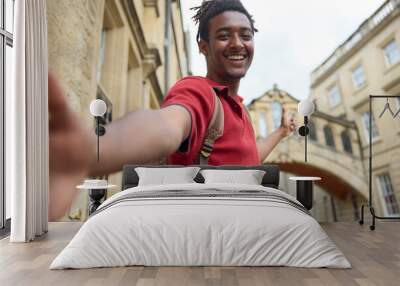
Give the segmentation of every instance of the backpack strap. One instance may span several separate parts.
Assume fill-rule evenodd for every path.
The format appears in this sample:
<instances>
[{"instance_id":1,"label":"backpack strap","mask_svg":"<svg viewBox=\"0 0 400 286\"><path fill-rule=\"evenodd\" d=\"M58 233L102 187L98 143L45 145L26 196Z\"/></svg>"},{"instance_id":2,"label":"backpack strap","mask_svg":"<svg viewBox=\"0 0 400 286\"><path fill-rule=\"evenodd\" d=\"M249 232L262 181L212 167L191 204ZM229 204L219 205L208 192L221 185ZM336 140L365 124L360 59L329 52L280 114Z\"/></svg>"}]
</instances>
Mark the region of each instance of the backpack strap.
<instances>
[{"instance_id":1,"label":"backpack strap","mask_svg":"<svg viewBox=\"0 0 400 286\"><path fill-rule=\"evenodd\" d=\"M198 163L201 165L208 165L208 159L211 154L213 149L214 143L223 133L224 129L224 112L222 104L214 89L212 87L212 91L215 99L215 103L213 115L206 132L206 135L201 148L198 159Z\"/></svg>"},{"instance_id":2,"label":"backpack strap","mask_svg":"<svg viewBox=\"0 0 400 286\"><path fill-rule=\"evenodd\" d=\"M245 112L246 110L247 115L251 128L252 129L254 134L255 134L255 131L253 126L253 122L249 111L246 107L245 105L244 107Z\"/></svg>"}]
</instances>

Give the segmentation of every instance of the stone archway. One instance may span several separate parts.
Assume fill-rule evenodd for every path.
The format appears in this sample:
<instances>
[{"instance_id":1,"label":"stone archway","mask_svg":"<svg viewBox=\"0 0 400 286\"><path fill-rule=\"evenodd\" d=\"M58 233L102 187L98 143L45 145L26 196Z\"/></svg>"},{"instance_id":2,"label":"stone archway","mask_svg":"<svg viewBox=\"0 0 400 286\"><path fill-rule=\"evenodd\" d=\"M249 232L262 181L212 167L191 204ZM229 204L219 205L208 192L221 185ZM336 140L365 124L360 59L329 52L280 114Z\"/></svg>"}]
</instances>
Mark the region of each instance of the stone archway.
<instances>
[{"instance_id":1,"label":"stone archway","mask_svg":"<svg viewBox=\"0 0 400 286\"><path fill-rule=\"evenodd\" d=\"M281 171L291 173L300 176L317 176L323 179L315 183L332 195L342 200L346 199L351 194L355 193L366 199L368 196L368 188L367 179L361 159L333 149L323 146L318 143L310 142L308 150L308 162L304 162L304 150L302 145L298 138L291 138L279 145L270 156L267 162L279 165Z\"/></svg>"},{"instance_id":2,"label":"stone archway","mask_svg":"<svg viewBox=\"0 0 400 286\"><path fill-rule=\"evenodd\" d=\"M291 173L297 176L317 176L323 179L320 181L315 181L316 185L320 186L333 196L341 200L344 200L350 195L354 192L359 194L365 198L365 196L361 190L356 189L350 184L345 180L336 174L332 173L326 169L322 169L314 165L303 163L305 162L275 163L279 166L281 171Z\"/></svg>"}]
</instances>

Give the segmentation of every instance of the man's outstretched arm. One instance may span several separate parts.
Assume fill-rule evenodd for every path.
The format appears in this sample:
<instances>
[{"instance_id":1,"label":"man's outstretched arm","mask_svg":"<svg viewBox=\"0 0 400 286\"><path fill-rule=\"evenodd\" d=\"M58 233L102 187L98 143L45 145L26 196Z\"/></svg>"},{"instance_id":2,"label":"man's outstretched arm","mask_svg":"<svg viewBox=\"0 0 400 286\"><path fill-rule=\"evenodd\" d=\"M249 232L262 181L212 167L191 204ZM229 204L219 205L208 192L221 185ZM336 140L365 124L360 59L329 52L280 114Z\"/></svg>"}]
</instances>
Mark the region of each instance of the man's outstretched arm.
<instances>
[{"instance_id":1,"label":"man's outstretched arm","mask_svg":"<svg viewBox=\"0 0 400 286\"><path fill-rule=\"evenodd\" d=\"M138 164L158 160L175 152L183 141L189 136L191 120L189 112L184 108L178 105L173 105L157 110L140 110L132 112L117 120L112 122L106 126L106 132L104 136L100 137L100 162L93 158L90 170L90 175L99 175L111 173L121 170L123 165L130 163Z\"/></svg>"},{"instance_id":2,"label":"man's outstretched arm","mask_svg":"<svg viewBox=\"0 0 400 286\"><path fill-rule=\"evenodd\" d=\"M74 111L69 107L63 90L57 79L49 73L49 150L50 168L49 219L54 220L64 215L76 194L75 186L81 183L83 179L91 175L100 175L107 174L121 170L123 165L129 163L142 163L156 160L168 155L177 150L181 142L189 135L191 122L190 115L186 109L180 106L171 106L158 110L141 110L130 113L106 126L106 134L100 138L100 160L97 164L96 151L96 140L94 131L84 126Z\"/></svg>"}]
</instances>

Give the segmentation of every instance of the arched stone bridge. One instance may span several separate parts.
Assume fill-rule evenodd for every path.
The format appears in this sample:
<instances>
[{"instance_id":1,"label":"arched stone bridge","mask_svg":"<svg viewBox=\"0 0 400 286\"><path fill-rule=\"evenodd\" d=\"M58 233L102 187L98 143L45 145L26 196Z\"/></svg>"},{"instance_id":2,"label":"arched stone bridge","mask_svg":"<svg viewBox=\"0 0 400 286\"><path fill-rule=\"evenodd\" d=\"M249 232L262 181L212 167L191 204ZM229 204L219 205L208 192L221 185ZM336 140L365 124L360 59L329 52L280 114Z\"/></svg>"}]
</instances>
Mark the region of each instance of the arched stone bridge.
<instances>
[{"instance_id":1,"label":"arched stone bridge","mask_svg":"<svg viewBox=\"0 0 400 286\"><path fill-rule=\"evenodd\" d=\"M310 118L312 133L308 138L308 159L305 163L305 153L304 137L294 134L280 142L264 163L279 164L282 171L291 173L300 176L318 176L323 179L315 183L337 198L344 199L354 192L364 198L368 197L368 171L365 167L366 161L360 145L360 135L355 123L317 111ZM299 101L284 91L275 87L247 105L253 121L256 137L264 137L271 133L280 123L280 115L279 111L283 107L294 114L298 125L303 122L303 118L297 113L297 106Z\"/></svg>"},{"instance_id":2,"label":"arched stone bridge","mask_svg":"<svg viewBox=\"0 0 400 286\"><path fill-rule=\"evenodd\" d=\"M323 180L315 182L328 192L338 198L344 199L354 191L366 199L368 196L368 190L367 177L360 158L346 153L335 150L314 141L308 140L308 151L307 162L305 162L304 153L304 138L293 134L291 137L281 142L267 159L266 162L280 165L281 171L288 172L300 176L319 176Z\"/></svg>"}]
</instances>

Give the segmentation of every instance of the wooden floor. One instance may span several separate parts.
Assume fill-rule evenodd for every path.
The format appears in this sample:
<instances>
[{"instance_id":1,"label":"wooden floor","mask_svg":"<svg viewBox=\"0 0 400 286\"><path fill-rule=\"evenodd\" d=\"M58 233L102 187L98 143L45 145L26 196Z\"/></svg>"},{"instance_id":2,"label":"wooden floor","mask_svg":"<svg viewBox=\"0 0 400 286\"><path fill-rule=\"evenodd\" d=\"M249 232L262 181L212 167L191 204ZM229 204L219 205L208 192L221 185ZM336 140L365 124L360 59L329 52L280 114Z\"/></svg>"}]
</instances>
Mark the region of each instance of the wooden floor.
<instances>
[{"instance_id":1,"label":"wooden floor","mask_svg":"<svg viewBox=\"0 0 400 286\"><path fill-rule=\"evenodd\" d=\"M7 237L0 241L0 286L35 285L66 285L70 286L81 285L133 285L142 286L165 285L169 286L190 285L224 285L228 286L241 285L291 285L380 285L385 286L400 285L400 224L396 222L378 222L376 231L370 231L368 225L360 226L355 223L338 223L324 224L323 227L332 239L344 253L354 267L348 270L334 269L312 269L281 267L132 267L77 270L48 270L49 264L63 248L81 226L79 223L51 223L48 235L32 243L26 244L10 244Z\"/></svg>"}]
</instances>

